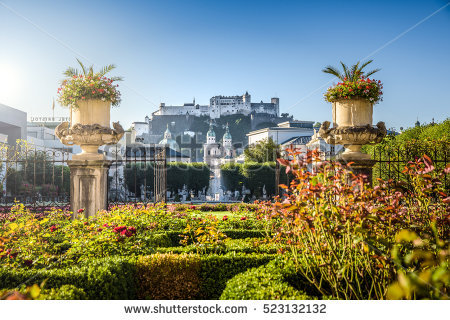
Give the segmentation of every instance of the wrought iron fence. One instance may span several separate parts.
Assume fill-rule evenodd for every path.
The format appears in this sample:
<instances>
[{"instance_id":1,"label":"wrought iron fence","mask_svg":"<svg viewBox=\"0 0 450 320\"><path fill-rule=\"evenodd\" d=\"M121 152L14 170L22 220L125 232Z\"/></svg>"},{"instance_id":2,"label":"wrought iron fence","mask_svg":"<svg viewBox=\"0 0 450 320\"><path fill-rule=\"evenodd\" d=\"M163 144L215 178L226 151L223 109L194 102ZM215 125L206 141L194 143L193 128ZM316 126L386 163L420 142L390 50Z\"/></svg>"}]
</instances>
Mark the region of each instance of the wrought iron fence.
<instances>
[{"instance_id":1,"label":"wrought iron fence","mask_svg":"<svg viewBox=\"0 0 450 320\"><path fill-rule=\"evenodd\" d=\"M117 146L112 147L109 151L112 156L112 163L110 170L108 185L108 201L110 206L113 205L129 203L145 203L166 201L167 180L166 163L166 159L167 147L159 145L134 145L136 146L123 147L122 149Z\"/></svg>"},{"instance_id":2,"label":"wrought iron fence","mask_svg":"<svg viewBox=\"0 0 450 320\"><path fill-rule=\"evenodd\" d=\"M24 204L25 206L35 212L45 211L52 207L68 209L70 196L70 171L66 161L69 159L69 154L66 150L48 149L37 149L39 148L20 145L7 147L3 145L0 154L0 211L4 212L8 212L13 205L17 202Z\"/></svg>"},{"instance_id":3,"label":"wrought iron fence","mask_svg":"<svg viewBox=\"0 0 450 320\"><path fill-rule=\"evenodd\" d=\"M408 164L408 162L414 161L426 155L431 159L435 168L435 172L442 174L441 182L446 190L450 190L450 179L443 169L448 165L450 157L450 141L415 141L395 144L379 144L368 149L368 152L376 162L373 169L373 180L376 185L378 178L386 181L391 180L398 182L403 182L406 186L411 187L410 177L402 171Z\"/></svg>"}]
</instances>

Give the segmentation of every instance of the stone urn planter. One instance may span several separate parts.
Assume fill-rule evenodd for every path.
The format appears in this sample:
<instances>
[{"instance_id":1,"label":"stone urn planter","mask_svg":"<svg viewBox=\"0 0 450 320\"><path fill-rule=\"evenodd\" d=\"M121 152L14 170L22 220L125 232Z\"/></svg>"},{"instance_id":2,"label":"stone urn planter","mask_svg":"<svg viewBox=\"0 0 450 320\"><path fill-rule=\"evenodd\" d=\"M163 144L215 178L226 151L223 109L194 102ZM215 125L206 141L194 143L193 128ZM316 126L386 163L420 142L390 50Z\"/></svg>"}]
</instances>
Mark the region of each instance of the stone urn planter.
<instances>
[{"instance_id":1,"label":"stone urn planter","mask_svg":"<svg viewBox=\"0 0 450 320\"><path fill-rule=\"evenodd\" d=\"M77 107L70 107L70 122L62 122L55 130L56 135L64 145L80 145L83 153L73 156L73 160L104 160L104 155L98 153L99 146L106 144L115 144L122 138L124 131L121 125L117 122L113 124L113 129L110 128L110 111L111 103L108 101L90 99L77 102Z\"/></svg>"},{"instance_id":2,"label":"stone urn planter","mask_svg":"<svg viewBox=\"0 0 450 320\"><path fill-rule=\"evenodd\" d=\"M366 160L370 159L370 155L360 152L361 148L364 144L380 142L385 136L387 131L383 122L378 122L375 128L372 124L373 118L373 104L365 99L359 98L347 99L338 100L332 103L332 111L333 127L330 129L330 121L325 121L319 130L319 134L328 144L339 144L344 145L345 149L340 157L345 160Z\"/></svg>"}]
</instances>

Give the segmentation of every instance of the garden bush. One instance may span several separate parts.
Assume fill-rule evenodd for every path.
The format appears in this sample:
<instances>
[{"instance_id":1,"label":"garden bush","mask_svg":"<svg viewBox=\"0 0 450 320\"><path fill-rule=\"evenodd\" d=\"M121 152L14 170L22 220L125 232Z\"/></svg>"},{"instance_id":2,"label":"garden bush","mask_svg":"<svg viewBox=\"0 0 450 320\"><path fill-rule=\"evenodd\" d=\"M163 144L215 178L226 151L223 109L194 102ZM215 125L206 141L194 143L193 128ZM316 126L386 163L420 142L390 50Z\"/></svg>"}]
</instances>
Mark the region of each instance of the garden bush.
<instances>
[{"instance_id":1,"label":"garden bush","mask_svg":"<svg viewBox=\"0 0 450 320\"><path fill-rule=\"evenodd\" d=\"M135 260L125 257L109 257L109 258L93 260L82 264L79 266L73 266L62 269L31 269L27 270L4 267L0 268L0 283L3 288L16 288L33 283L41 283L45 281L45 288L59 288L64 285L71 285L84 290L89 299L137 299L137 289Z\"/></svg>"},{"instance_id":2,"label":"garden bush","mask_svg":"<svg viewBox=\"0 0 450 320\"><path fill-rule=\"evenodd\" d=\"M226 285L227 281L236 275L247 270L247 269L259 266L268 262L274 258L274 255L264 254L248 254L230 253L226 255L210 255L202 256L202 261L200 274L201 284L198 299L219 299Z\"/></svg>"},{"instance_id":3,"label":"garden bush","mask_svg":"<svg viewBox=\"0 0 450 320\"><path fill-rule=\"evenodd\" d=\"M137 263L138 293L138 298L143 299L154 299L158 300L167 299L181 299L183 300L195 298L198 294L200 285L199 273L200 269L200 259L198 255L190 254L157 254L139 258Z\"/></svg>"},{"instance_id":4,"label":"garden bush","mask_svg":"<svg viewBox=\"0 0 450 320\"><path fill-rule=\"evenodd\" d=\"M265 242L264 239L247 238L243 239L234 239L228 238L224 243L224 247L220 249L212 248L206 249L201 252L207 254L211 254L246 253L263 253L274 254L277 252L277 248L274 244ZM179 254L184 253L198 253L198 247L192 244L185 246L165 247L155 248L156 252L161 253L175 253Z\"/></svg>"},{"instance_id":5,"label":"garden bush","mask_svg":"<svg viewBox=\"0 0 450 320\"><path fill-rule=\"evenodd\" d=\"M76 287L72 285L64 285L57 289L53 288L48 290L43 289L37 299L42 300L87 300L87 295L83 289Z\"/></svg>"},{"instance_id":6,"label":"garden bush","mask_svg":"<svg viewBox=\"0 0 450 320\"><path fill-rule=\"evenodd\" d=\"M237 275L228 281L225 288L220 297L221 300L309 300L318 298L309 296L304 292L295 288L288 281L289 277L296 278L296 271L292 264L279 263L281 261L274 260L265 265L251 269Z\"/></svg>"},{"instance_id":7,"label":"garden bush","mask_svg":"<svg viewBox=\"0 0 450 320\"><path fill-rule=\"evenodd\" d=\"M286 191L286 199L282 202L276 202L265 218L271 221L270 241L278 244L280 253L290 252L299 274L318 290L322 295L340 299L386 299L387 289L398 271L392 255L392 250L396 244L395 237L400 230L411 230L424 237L438 237L448 244L449 227L448 217L450 198L444 191L442 183L445 174L450 172L450 165L441 173L436 173L430 158L426 156L409 163L404 172L409 176L414 192L391 188L389 182L381 181L379 186L372 188L364 183L364 177L360 175L356 176L347 168L337 163L318 162L317 152L309 152L305 158L293 161L281 160L297 177L289 186L282 186ZM434 256L439 255L437 246L425 245L421 249ZM307 170L310 165L316 166L314 173ZM408 247L402 246L400 250L404 251Z\"/></svg>"}]
</instances>

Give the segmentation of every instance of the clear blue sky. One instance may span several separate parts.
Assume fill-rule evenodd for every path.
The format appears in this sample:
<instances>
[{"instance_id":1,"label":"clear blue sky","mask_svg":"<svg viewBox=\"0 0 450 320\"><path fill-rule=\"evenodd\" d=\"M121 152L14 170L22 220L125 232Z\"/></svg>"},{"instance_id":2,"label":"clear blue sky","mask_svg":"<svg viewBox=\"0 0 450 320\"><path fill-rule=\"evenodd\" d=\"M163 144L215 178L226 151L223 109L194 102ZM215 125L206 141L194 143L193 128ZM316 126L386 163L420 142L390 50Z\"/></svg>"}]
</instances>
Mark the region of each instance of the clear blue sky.
<instances>
[{"instance_id":1,"label":"clear blue sky","mask_svg":"<svg viewBox=\"0 0 450 320\"><path fill-rule=\"evenodd\" d=\"M389 127L412 126L418 117L421 122L441 121L450 116L450 5L446 7L396 40L399 35L449 2L445 1L233 1L34 1L0 0L0 102L25 111L31 116L51 115L51 104L64 70L69 66L76 66L75 57L98 66L113 63L118 66L114 74L124 76L125 80L121 85L123 104L112 112L112 120L119 120L127 127L134 121L141 121L155 109L160 102L175 105L190 101L195 97L197 103L208 104L210 96L243 94L247 89L254 101L268 101L273 95L280 98L281 112L288 112L301 120L325 121L331 119L331 105L323 101L323 93L332 77L321 72L322 68L329 64L338 66L340 60L352 64L376 51L370 58L374 59L373 68L383 68L374 77L384 82L384 100L374 109L374 123L382 119ZM56 115L68 115L67 110L57 106Z\"/></svg>"}]
</instances>

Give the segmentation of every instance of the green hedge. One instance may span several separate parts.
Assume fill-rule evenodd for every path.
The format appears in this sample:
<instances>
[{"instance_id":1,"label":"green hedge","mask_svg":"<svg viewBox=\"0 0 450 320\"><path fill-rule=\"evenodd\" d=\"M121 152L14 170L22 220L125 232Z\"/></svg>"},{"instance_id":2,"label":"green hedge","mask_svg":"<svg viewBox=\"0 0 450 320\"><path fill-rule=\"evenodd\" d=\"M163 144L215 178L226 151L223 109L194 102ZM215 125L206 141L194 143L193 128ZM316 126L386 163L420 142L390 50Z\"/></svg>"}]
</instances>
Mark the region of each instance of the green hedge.
<instances>
[{"instance_id":1,"label":"green hedge","mask_svg":"<svg viewBox=\"0 0 450 320\"><path fill-rule=\"evenodd\" d=\"M275 257L274 255L262 254L234 254L233 253L226 255L210 255L202 257L200 276L201 281L200 292L198 298L201 299L219 299L226 286L227 281L236 275L247 270L247 269L257 267L267 263Z\"/></svg>"},{"instance_id":2,"label":"green hedge","mask_svg":"<svg viewBox=\"0 0 450 320\"><path fill-rule=\"evenodd\" d=\"M22 285L31 285L35 283L41 283L46 280L46 288L59 288L65 285L72 285L85 291L88 299L136 299L136 272L135 261L128 258L118 257L109 257L109 258L94 260L79 266L75 266L63 269L39 270L25 270L5 268L0 268L0 283L3 288L15 288Z\"/></svg>"},{"instance_id":3,"label":"green hedge","mask_svg":"<svg viewBox=\"0 0 450 320\"><path fill-rule=\"evenodd\" d=\"M254 162L247 162L242 164L232 163L225 164L221 166L221 174L223 178L223 185L228 190L241 190L243 185L250 190L251 193L257 197L261 197L263 194L263 187L265 186L267 195L272 197L275 193L275 182L276 166L275 162L258 163ZM280 184L288 184L288 180L292 180L292 174L286 175L286 170L284 166L280 166Z\"/></svg>"},{"instance_id":4,"label":"green hedge","mask_svg":"<svg viewBox=\"0 0 450 320\"><path fill-rule=\"evenodd\" d=\"M296 289L289 281L290 278L296 278L295 268L291 265L287 265L278 259L270 262L266 265L250 269L243 273L239 274L227 282L226 287L223 291L220 297L221 300L305 300L318 299L315 297L311 297L301 290Z\"/></svg>"},{"instance_id":5,"label":"green hedge","mask_svg":"<svg viewBox=\"0 0 450 320\"><path fill-rule=\"evenodd\" d=\"M53 288L48 290L43 290L38 298L40 300L86 300L88 299L87 295L83 289L76 287L72 285L64 285L57 289Z\"/></svg>"},{"instance_id":6,"label":"green hedge","mask_svg":"<svg viewBox=\"0 0 450 320\"><path fill-rule=\"evenodd\" d=\"M42 282L46 280L46 289L43 293L43 299L127 299L167 297L175 298L218 299L226 285L227 281L236 275L249 269L265 264L276 257L270 254L250 254L230 253L225 255L193 255L159 254L139 258L139 260L120 257L94 260L82 265L63 269L41 270L15 270L4 268L0 269L0 283L3 288L15 288ZM181 281L183 273L170 271L189 264L189 279L199 279L192 285L186 285L186 281ZM153 279L148 285L143 285L142 279ZM151 277L151 273L156 270L160 277ZM151 288L158 288L158 292L152 293ZM173 291L174 285L177 290Z\"/></svg>"},{"instance_id":7,"label":"green hedge","mask_svg":"<svg viewBox=\"0 0 450 320\"><path fill-rule=\"evenodd\" d=\"M218 248L202 248L202 254L216 254L239 253L262 253L273 254L277 253L277 249L275 245L269 244L259 244L255 246L253 241L257 241L257 239L251 238L247 238L243 239L229 239L224 242L225 246ZM174 253L178 254L187 253L197 253L199 248L192 244L187 246L161 247L157 248L156 251L158 253Z\"/></svg>"},{"instance_id":8,"label":"green hedge","mask_svg":"<svg viewBox=\"0 0 450 320\"><path fill-rule=\"evenodd\" d=\"M258 238L262 238L265 237L264 232L261 230L234 229L233 229L227 230L220 230L228 237L232 239ZM158 234L157 238L158 237L164 245L159 245L160 248L175 247L181 246L180 241L181 239L179 235L183 233L183 230L178 230L176 231L168 231L164 233Z\"/></svg>"},{"instance_id":9,"label":"green hedge","mask_svg":"<svg viewBox=\"0 0 450 320\"><path fill-rule=\"evenodd\" d=\"M201 163L190 163L172 162L167 164L167 189L173 191L180 189L186 184L188 190L193 190L198 191L209 185L210 170L207 164ZM152 165L148 164L146 165L138 163L128 163L124 170L125 183L128 190L139 196L141 195L141 185L146 185L148 190L153 190L154 174L154 169ZM135 190L135 185L138 188Z\"/></svg>"}]
</instances>

